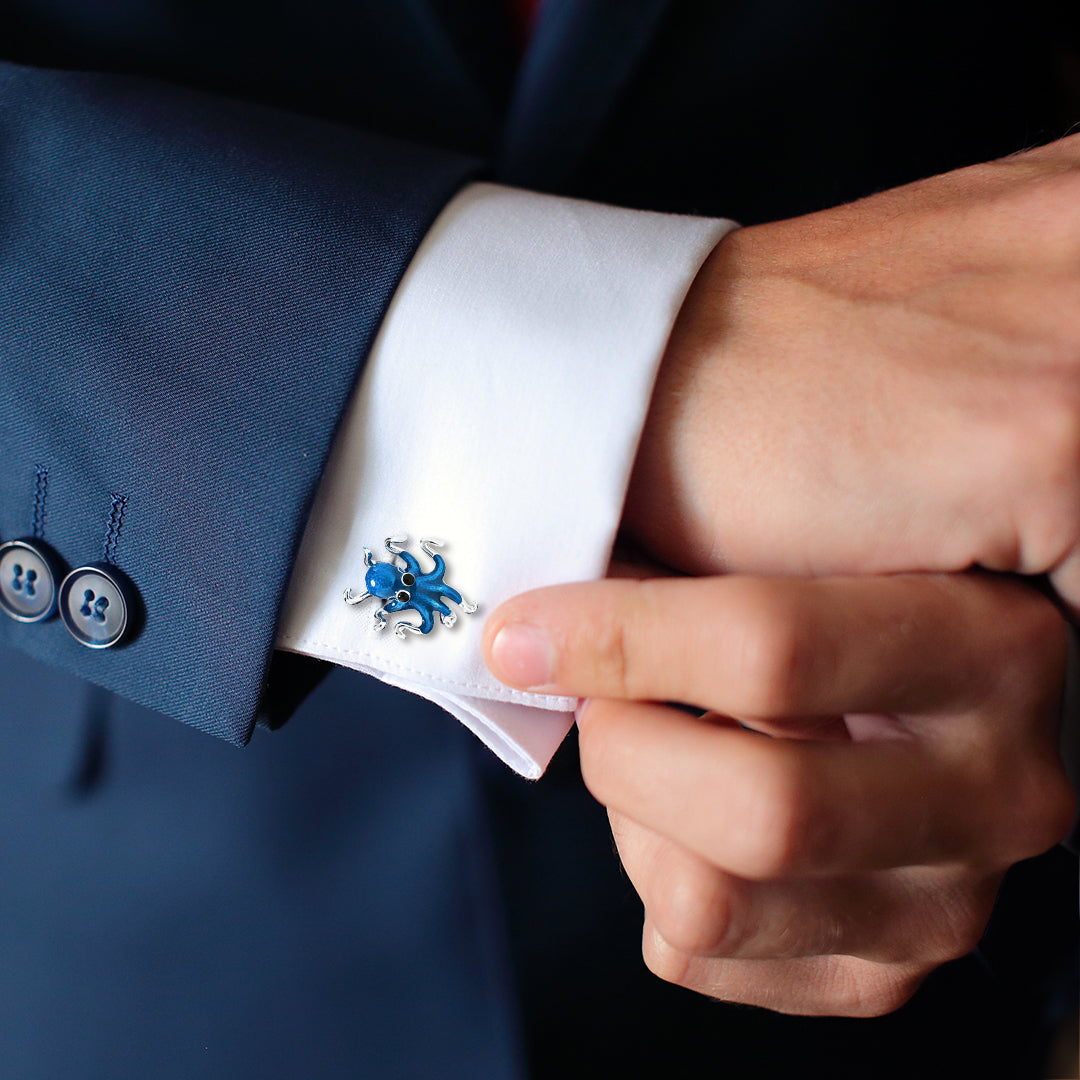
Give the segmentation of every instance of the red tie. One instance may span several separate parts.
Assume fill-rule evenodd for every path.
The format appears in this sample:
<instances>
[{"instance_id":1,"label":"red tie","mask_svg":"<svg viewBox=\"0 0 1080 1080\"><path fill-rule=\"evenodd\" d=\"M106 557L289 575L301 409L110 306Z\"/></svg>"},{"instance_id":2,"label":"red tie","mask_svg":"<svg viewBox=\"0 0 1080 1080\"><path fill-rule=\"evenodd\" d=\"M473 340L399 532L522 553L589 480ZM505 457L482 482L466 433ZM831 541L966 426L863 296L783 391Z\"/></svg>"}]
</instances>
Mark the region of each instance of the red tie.
<instances>
[{"instance_id":1,"label":"red tie","mask_svg":"<svg viewBox=\"0 0 1080 1080\"><path fill-rule=\"evenodd\" d=\"M508 0L519 43L523 46L527 42L536 11L542 0Z\"/></svg>"}]
</instances>

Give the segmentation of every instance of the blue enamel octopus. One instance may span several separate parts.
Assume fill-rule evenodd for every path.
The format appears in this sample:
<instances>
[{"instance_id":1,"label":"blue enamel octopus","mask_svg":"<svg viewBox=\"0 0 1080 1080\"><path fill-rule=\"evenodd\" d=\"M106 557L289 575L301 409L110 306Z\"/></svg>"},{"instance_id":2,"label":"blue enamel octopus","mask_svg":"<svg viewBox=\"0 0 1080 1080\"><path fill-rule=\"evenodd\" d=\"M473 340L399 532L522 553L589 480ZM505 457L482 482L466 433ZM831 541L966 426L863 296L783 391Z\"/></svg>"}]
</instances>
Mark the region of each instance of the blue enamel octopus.
<instances>
[{"instance_id":1,"label":"blue enamel octopus","mask_svg":"<svg viewBox=\"0 0 1080 1080\"><path fill-rule=\"evenodd\" d=\"M365 577L365 592L357 597L350 588L345 590L344 599L347 604L354 605L374 597L387 601L375 613L375 630L383 630L387 624L386 615L413 609L420 615L420 623L398 621L394 627L394 634L403 640L407 633L426 634L434 628L434 615L438 612L442 625L449 627L456 623L457 616L444 601L443 597L457 604L468 614L475 612L479 605L464 600L460 593L444 581L446 566L443 557L432 550L432 546L442 546L442 541L430 538L420 540L421 549L435 562L433 569L425 573L416 558L403 548L408 536L391 536L384 541L387 550L406 564L402 567L392 562L377 562L369 548L364 549L364 561L368 568Z\"/></svg>"}]
</instances>

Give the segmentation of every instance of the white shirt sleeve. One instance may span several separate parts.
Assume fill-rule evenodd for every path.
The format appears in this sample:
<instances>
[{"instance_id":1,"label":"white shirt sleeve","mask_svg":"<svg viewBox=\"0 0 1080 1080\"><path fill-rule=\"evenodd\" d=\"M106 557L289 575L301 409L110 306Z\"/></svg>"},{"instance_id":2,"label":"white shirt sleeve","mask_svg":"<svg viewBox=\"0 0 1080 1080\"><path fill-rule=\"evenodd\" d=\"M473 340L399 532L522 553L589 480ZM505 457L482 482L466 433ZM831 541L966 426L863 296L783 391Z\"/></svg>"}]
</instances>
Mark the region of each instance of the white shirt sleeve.
<instances>
[{"instance_id":1,"label":"white shirt sleeve","mask_svg":"<svg viewBox=\"0 0 1080 1080\"><path fill-rule=\"evenodd\" d=\"M513 769L530 778L539 777L572 724L575 699L513 691L489 675L480 650L483 618L503 601L522 591L554 583L600 578L607 567L657 368L686 291L707 255L733 222L637 211L476 183L453 199L428 233L395 294L335 443L304 535L279 625L277 646L360 670L438 703L465 724ZM394 635L395 622L419 622L415 610L387 616L387 628L376 630L377 598L346 605L343 592L365 593L365 546L381 561L394 561L383 541L403 534L426 572L432 561L418 547L422 537L443 539L447 583L480 608L472 615L450 602L457 621L424 634Z\"/></svg>"}]
</instances>

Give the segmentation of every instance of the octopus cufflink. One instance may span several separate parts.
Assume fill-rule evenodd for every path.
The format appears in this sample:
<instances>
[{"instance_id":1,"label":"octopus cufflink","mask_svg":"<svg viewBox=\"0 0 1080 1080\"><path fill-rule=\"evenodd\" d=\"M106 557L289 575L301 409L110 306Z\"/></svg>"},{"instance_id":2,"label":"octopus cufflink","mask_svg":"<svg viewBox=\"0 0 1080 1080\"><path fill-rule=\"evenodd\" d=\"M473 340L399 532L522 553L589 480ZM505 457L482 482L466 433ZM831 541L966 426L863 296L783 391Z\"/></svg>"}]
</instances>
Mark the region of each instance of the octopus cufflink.
<instances>
[{"instance_id":1,"label":"octopus cufflink","mask_svg":"<svg viewBox=\"0 0 1080 1080\"><path fill-rule=\"evenodd\" d=\"M429 538L420 540L420 547L435 563L429 572L423 571L416 557L403 548L408 536L392 536L385 539L386 550L405 564L376 561L371 551L365 547L364 561L367 568L364 581L365 592L355 596L351 588L344 590L344 601L353 606L374 597L385 601L374 615L374 630L386 628L388 614L412 610L420 615L420 622L398 621L394 627L394 634L403 641L407 633L427 634L434 628L434 615L438 612L441 623L447 627L453 626L458 617L442 598L457 603L466 614L477 612L478 605L464 600L461 594L445 582L446 565L443 557L431 549L443 545L441 540Z\"/></svg>"}]
</instances>

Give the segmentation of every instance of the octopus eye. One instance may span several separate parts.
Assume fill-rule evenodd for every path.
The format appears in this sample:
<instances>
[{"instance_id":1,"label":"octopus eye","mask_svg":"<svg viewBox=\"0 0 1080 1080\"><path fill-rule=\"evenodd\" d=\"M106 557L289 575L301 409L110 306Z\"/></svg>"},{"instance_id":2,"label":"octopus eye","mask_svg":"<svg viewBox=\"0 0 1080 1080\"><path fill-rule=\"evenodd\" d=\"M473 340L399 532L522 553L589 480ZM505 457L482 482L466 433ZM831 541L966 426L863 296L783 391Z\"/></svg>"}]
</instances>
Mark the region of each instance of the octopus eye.
<instances>
[{"instance_id":1,"label":"octopus eye","mask_svg":"<svg viewBox=\"0 0 1080 1080\"><path fill-rule=\"evenodd\" d=\"M397 591L396 596L397 600L404 603L410 600L411 595L409 591L405 589L401 589Z\"/></svg>"},{"instance_id":2,"label":"octopus eye","mask_svg":"<svg viewBox=\"0 0 1080 1080\"><path fill-rule=\"evenodd\" d=\"M401 575L402 584L406 586L413 586L415 583L415 578L413 574L406 572Z\"/></svg>"}]
</instances>

